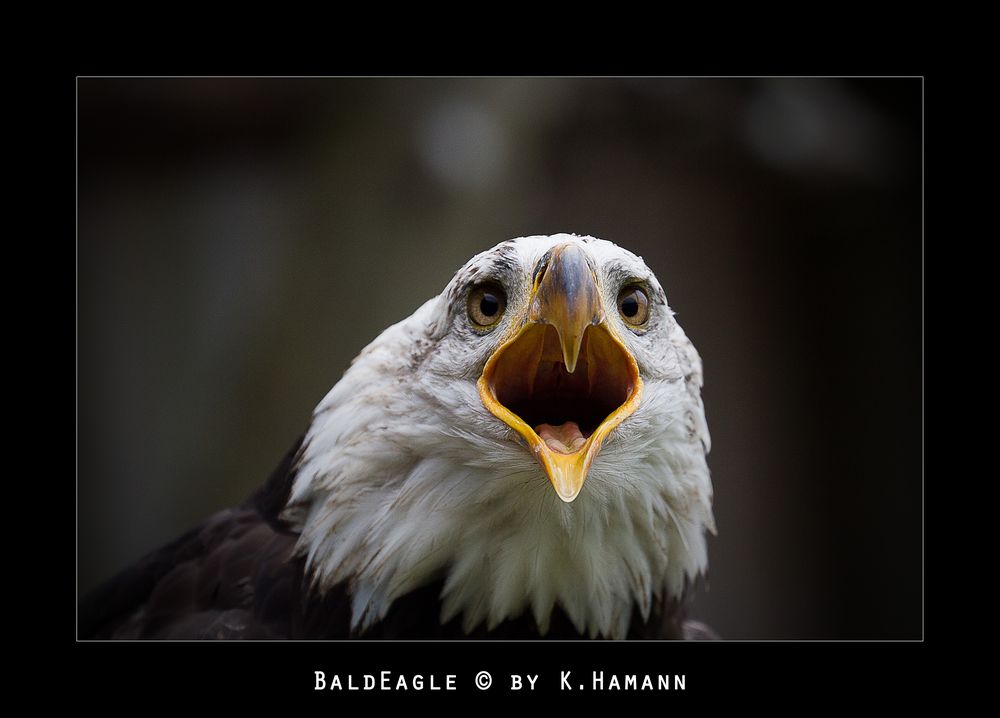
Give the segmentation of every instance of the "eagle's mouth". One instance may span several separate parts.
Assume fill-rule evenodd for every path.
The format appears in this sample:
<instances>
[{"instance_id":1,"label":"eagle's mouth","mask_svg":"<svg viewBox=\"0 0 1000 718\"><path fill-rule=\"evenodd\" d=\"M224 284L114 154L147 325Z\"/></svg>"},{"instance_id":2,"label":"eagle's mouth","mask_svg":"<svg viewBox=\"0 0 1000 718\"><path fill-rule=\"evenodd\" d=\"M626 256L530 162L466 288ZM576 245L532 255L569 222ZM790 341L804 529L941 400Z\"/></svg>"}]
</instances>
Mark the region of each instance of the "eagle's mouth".
<instances>
[{"instance_id":1,"label":"eagle's mouth","mask_svg":"<svg viewBox=\"0 0 1000 718\"><path fill-rule=\"evenodd\" d=\"M586 327L580 340L578 357L572 372L567 369L565 353L556 328L550 324L528 323L509 341L499 348L486 364L479 386L484 405L521 437L539 461L562 499L569 502L578 496L587 472L607 435L637 408L642 384L635 360L604 322Z\"/></svg>"},{"instance_id":2,"label":"eagle's mouth","mask_svg":"<svg viewBox=\"0 0 1000 718\"><path fill-rule=\"evenodd\" d=\"M534 325L498 356L491 373L492 385L496 399L534 429L553 451L567 454L579 449L605 419L627 400L629 394L634 387L621 351L608 338L608 332L601 328L589 328L584 335L578 362L573 373L567 371L556 331L551 325ZM567 446L559 437L564 437L573 443Z\"/></svg>"}]
</instances>

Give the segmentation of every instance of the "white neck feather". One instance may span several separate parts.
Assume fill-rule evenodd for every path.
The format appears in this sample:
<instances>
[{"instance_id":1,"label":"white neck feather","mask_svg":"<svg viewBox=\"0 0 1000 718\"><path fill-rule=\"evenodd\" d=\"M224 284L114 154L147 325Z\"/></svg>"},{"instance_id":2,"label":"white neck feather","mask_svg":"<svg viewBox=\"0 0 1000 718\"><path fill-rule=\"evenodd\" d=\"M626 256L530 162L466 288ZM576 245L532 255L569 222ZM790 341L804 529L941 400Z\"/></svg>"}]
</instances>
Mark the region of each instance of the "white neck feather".
<instances>
[{"instance_id":1,"label":"white neck feather","mask_svg":"<svg viewBox=\"0 0 1000 718\"><path fill-rule=\"evenodd\" d=\"M592 466L581 494L573 503L563 504L530 454L515 443L486 437L497 431L477 431L480 422L498 422L484 411L473 382L444 380L420 371L418 351L400 351L434 334L439 298L425 304L415 315L383 332L364 352L316 409L286 515L302 533L297 549L306 556L314 584L321 592L343 581L352 586L352 626L362 631L384 617L394 600L436 579L444 578L441 622L459 615L467 632L485 622L489 629L530 609L543 635L557 603L582 634L624 639L635 607L645 619L660 601L681 595L686 583L707 569L704 528L714 531L709 474L699 436L707 440L700 400L692 401L682 379L647 383L641 407L607 441Z\"/></svg>"}]
</instances>

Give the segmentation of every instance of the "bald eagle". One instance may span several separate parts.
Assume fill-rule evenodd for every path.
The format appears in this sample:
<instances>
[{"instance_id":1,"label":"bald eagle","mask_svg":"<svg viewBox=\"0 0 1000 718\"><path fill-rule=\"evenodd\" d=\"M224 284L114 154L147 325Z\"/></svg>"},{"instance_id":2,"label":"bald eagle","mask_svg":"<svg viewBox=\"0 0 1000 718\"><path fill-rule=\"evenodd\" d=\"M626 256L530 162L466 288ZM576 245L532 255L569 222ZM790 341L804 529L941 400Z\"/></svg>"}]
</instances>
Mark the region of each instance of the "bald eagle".
<instances>
[{"instance_id":1,"label":"bald eagle","mask_svg":"<svg viewBox=\"0 0 1000 718\"><path fill-rule=\"evenodd\" d=\"M81 600L78 625L81 638L689 638L710 636L708 629L684 617L691 586L707 569L705 530L714 532L711 482L706 460L710 442L701 397L702 367L699 355L675 319L659 282L640 257L606 240L563 234L512 239L474 257L459 270L444 291L368 344L314 411L310 425L262 487L240 506L221 511L168 545L148 555Z\"/></svg>"}]
</instances>

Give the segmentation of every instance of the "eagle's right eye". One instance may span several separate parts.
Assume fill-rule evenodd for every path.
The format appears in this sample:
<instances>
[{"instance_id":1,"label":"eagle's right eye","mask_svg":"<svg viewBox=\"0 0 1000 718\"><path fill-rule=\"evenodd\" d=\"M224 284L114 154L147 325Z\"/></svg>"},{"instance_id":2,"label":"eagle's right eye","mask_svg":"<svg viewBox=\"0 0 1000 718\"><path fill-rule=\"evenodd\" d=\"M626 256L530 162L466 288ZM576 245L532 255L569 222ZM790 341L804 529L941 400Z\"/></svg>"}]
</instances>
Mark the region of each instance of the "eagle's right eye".
<instances>
[{"instance_id":1,"label":"eagle's right eye","mask_svg":"<svg viewBox=\"0 0 1000 718\"><path fill-rule=\"evenodd\" d=\"M506 298L502 288L498 285L493 283L487 283L475 286L469 294L468 305L468 316L474 327L481 329L491 328L499 322L505 310L506 304Z\"/></svg>"}]
</instances>

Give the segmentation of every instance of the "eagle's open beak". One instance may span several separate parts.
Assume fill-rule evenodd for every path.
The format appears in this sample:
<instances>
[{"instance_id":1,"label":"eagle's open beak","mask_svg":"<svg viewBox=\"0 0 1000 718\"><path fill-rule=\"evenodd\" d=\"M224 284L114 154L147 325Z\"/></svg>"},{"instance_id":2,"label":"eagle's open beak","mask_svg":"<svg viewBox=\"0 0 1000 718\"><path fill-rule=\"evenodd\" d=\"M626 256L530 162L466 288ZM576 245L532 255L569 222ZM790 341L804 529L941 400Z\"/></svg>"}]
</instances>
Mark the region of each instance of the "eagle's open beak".
<instances>
[{"instance_id":1,"label":"eagle's open beak","mask_svg":"<svg viewBox=\"0 0 1000 718\"><path fill-rule=\"evenodd\" d=\"M635 359L609 324L595 275L581 247L567 243L553 249L547 262L537 274L523 323L514 322L516 329L488 360L477 386L485 407L523 438L546 473L561 500L571 502L579 495L589 468L607 435L638 407L643 386Z\"/></svg>"}]
</instances>

